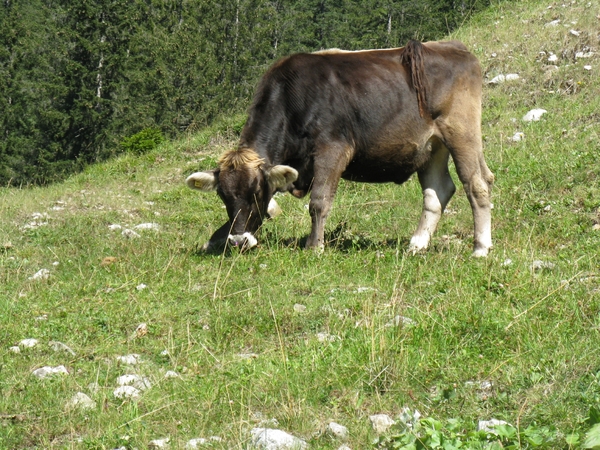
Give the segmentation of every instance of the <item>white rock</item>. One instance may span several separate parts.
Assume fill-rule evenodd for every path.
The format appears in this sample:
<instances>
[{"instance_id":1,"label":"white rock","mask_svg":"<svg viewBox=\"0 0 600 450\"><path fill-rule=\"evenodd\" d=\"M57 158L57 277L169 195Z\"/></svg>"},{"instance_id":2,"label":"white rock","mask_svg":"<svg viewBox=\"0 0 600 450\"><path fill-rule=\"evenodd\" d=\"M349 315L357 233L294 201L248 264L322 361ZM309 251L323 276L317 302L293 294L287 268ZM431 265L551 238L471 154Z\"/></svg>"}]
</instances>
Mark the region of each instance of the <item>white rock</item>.
<instances>
[{"instance_id":1,"label":"white rock","mask_svg":"<svg viewBox=\"0 0 600 450\"><path fill-rule=\"evenodd\" d=\"M50 274L50 270L43 268L45 269L41 269L29 278L29 280L38 281L48 280Z\"/></svg>"},{"instance_id":2,"label":"white rock","mask_svg":"<svg viewBox=\"0 0 600 450\"><path fill-rule=\"evenodd\" d=\"M385 414L377 414L369 416L372 426L376 433L381 434L387 431L390 427L396 423L392 418Z\"/></svg>"},{"instance_id":3,"label":"white rock","mask_svg":"<svg viewBox=\"0 0 600 450\"><path fill-rule=\"evenodd\" d=\"M483 431L493 433L495 433L494 427L501 425L509 425L509 423L502 420L492 419L490 420L483 420L478 422L478 431Z\"/></svg>"},{"instance_id":4,"label":"white rock","mask_svg":"<svg viewBox=\"0 0 600 450\"><path fill-rule=\"evenodd\" d=\"M143 223L135 226L134 229L139 230L153 230L158 231L160 228L159 224L155 223Z\"/></svg>"},{"instance_id":5,"label":"white rock","mask_svg":"<svg viewBox=\"0 0 600 450\"><path fill-rule=\"evenodd\" d=\"M549 62L554 62L558 61L558 56L555 54L553 54L551 53L547 60Z\"/></svg>"},{"instance_id":6,"label":"white rock","mask_svg":"<svg viewBox=\"0 0 600 450\"><path fill-rule=\"evenodd\" d=\"M38 340L33 338L26 338L28 339L24 339L19 342L18 346L22 348L31 348L37 345L38 344Z\"/></svg>"},{"instance_id":7,"label":"white rock","mask_svg":"<svg viewBox=\"0 0 600 450\"><path fill-rule=\"evenodd\" d=\"M145 377L139 375L133 374L126 374L118 377L116 381L119 386L132 386L141 391L151 388L151 384L149 380Z\"/></svg>"},{"instance_id":8,"label":"white rock","mask_svg":"<svg viewBox=\"0 0 600 450\"><path fill-rule=\"evenodd\" d=\"M347 440L349 436L348 428L342 425L341 425L334 422L330 422L327 427L327 431L334 436L339 439L343 440Z\"/></svg>"},{"instance_id":9,"label":"white rock","mask_svg":"<svg viewBox=\"0 0 600 450\"><path fill-rule=\"evenodd\" d=\"M116 356L117 361L127 365L135 365L140 363L141 362L141 358L139 354L131 354L127 355L121 356Z\"/></svg>"},{"instance_id":10,"label":"white rock","mask_svg":"<svg viewBox=\"0 0 600 450\"><path fill-rule=\"evenodd\" d=\"M153 449L161 449L168 448L170 440L170 438L161 438L163 439L158 439L150 441L148 444L148 448Z\"/></svg>"},{"instance_id":11,"label":"white rock","mask_svg":"<svg viewBox=\"0 0 600 450\"><path fill-rule=\"evenodd\" d=\"M202 446L208 444L209 442L207 439L203 438L195 438L190 440L189 440L186 444L184 448L186 450L195 450L199 448L199 446Z\"/></svg>"},{"instance_id":12,"label":"white rock","mask_svg":"<svg viewBox=\"0 0 600 450\"><path fill-rule=\"evenodd\" d=\"M306 312L307 307L305 305L299 304L294 304L294 306L293 308L296 313L302 313Z\"/></svg>"},{"instance_id":13,"label":"white rock","mask_svg":"<svg viewBox=\"0 0 600 450\"><path fill-rule=\"evenodd\" d=\"M143 290L147 288L147 285L146 285L142 283L135 287L139 291Z\"/></svg>"},{"instance_id":14,"label":"white rock","mask_svg":"<svg viewBox=\"0 0 600 450\"><path fill-rule=\"evenodd\" d=\"M543 109L533 109L523 116L522 120L526 122L537 121L539 121L542 115L546 113L547 113L547 111Z\"/></svg>"},{"instance_id":15,"label":"white rock","mask_svg":"<svg viewBox=\"0 0 600 450\"><path fill-rule=\"evenodd\" d=\"M334 335L332 335L326 332L320 332L316 334L318 341L323 343L328 342L332 342L338 339L338 337Z\"/></svg>"},{"instance_id":16,"label":"white rock","mask_svg":"<svg viewBox=\"0 0 600 450\"><path fill-rule=\"evenodd\" d=\"M336 450L351 450L351 448L346 445L343 445L341 446Z\"/></svg>"},{"instance_id":17,"label":"white rock","mask_svg":"<svg viewBox=\"0 0 600 450\"><path fill-rule=\"evenodd\" d=\"M84 410L96 409L96 403L89 396L82 392L78 392L71 398L67 404L67 408L71 409L78 408Z\"/></svg>"},{"instance_id":18,"label":"white rock","mask_svg":"<svg viewBox=\"0 0 600 450\"><path fill-rule=\"evenodd\" d=\"M539 271L545 269L551 270L555 268L555 264L551 262L538 260L534 260L536 261L533 261L531 266L532 270L537 271Z\"/></svg>"},{"instance_id":19,"label":"white rock","mask_svg":"<svg viewBox=\"0 0 600 450\"><path fill-rule=\"evenodd\" d=\"M568 32L572 35L575 36L579 36L580 34L580 32L576 30L572 29Z\"/></svg>"},{"instance_id":20,"label":"white rock","mask_svg":"<svg viewBox=\"0 0 600 450\"><path fill-rule=\"evenodd\" d=\"M417 324L414 320L408 317L397 315L392 319L392 320L385 325L387 327L392 327L396 326L397 327L401 325L409 326L413 326Z\"/></svg>"},{"instance_id":21,"label":"white rock","mask_svg":"<svg viewBox=\"0 0 600 450\"><path fill-rule=\"evenodd\" d=\"M139 238L140 236L138 233L132 230L128 229L124 229L121 234L125 237L130 239L135 238Z\"/></svg>"},{"instance_id":22,"label":"white rock","mask_svg":"<svg viewBox=\"0 0 600 450\"><path fill-rule=\"evenodd\" d=\"M592 70L592 66L590 65L585 65L583 66L584 70L592 71L590 70Z\"/></svg>"},{"instance_id":23,"label":"white rock","mask_svg":"<svg viewBox=\"0 0 600 450\"><path fill-rule=\"evenodd\" d=\"M506 74L508 75L500 74L498 75L488 82L488 84L498 84L502 83L506 81L511 81L519 79L521 77L517 74L514 73L510 74Z\"/></svg>"},{"instance_id":24,"label":"white rock","mask_svg":"<svg viewBox=\"0 0 600 450\"><path fill-rule=\"evenodd\" d=\"M575 55L576 58L589 58L593 56L594 54L594 52L577 52Z\"/></svg>"},{"instance_id":25,"label":"white rock","mask_svg":"<svg viewBox=\"0 0 600 450\"><path fill-rule=\"evenodd\" d=\"M21 351L19 346L13 346L9 348L9 351L16 354L19 354Z\"/></svg>"},{"instance_id":26,"label":"white rock","mask_svg":"<svg viewBox=\"0 0 600 450\"><path fill-rule=\"evenodd\" d=\"M545 26L556 26L561 22L559 21L561 20L557 19L555 20L554 20L550 22L545 24Z\"/></svg>"},{"instance_id":27,"label":"white rock","mask_svg":"<svg viewBox=\"0 0 600 450\"><path fill-rule=\"evenodd\" d=\"M170 370L164 374L164 378L166 379L173 378L179 378L180 376L177 372Z\"/></svg>"},{"instance_id":28,"label":"white rock","mask_svg":"<svg viewBox=\"0 0 600 450\"><path fill-rule=\"evenodd\" d=\"M140 397L140 391L134 387L129 385L127 386L121 386L115 389L113 392L114 397L120 399L136 399Z\"/></svg>"},{"instance_id":29,"label":"white rock","mask_svg":"<svg viewBox=\"0 0 600 450\"><path fill-rule=\"evenodd\" d=\"M49 345L55 352L62 351L71 354L72 356L76 356L76 354L70 347L63 343L58 341L51 341L50 340Z\"/></svg>"},{"instance_id":30,"label":"white rock","mask_svg":"<svg viewBox=\"0 0 600 450\"><path fill-rule=\"evenodd\" d=\"M501 74L499 75L498 75L488 82L488 84L498 84L504 82L506 79L505 75Z\"/></svg>"},{"instance_id":31,"label":"white rock","mask_svg":"<svg viewBox=\"0 0 600 450\"><path fill-rule=\"evenodd\" d=\"M121 230L122 228L122 226L118 224L112 224L108 226L109 230L113 231L117 230Z\"/></svg>"},{"instance_id":32,"label":"white rock","mask_svg":"<svg viewBox=\"0 0 600 450\"><path fill-rule=\"evenodd\" d=\"M59 375L63 374L68 375L68 370L62 365L60 365L55 367L45 366L41 368L34 370L31 374L41 379L44 379L55 375Z\"/></svg>"},{"instance_id":33,"label":"white rock","mask_svg":"<svg viewBox=\"0 0 600 450\"><path fill-rule=\"evenodd\" d=\"M512 136L511 140L515 142L518 142L524 139L524 137L525 137L523 132L517 132Z\"/></svg>"},{"instance_id":34,"label":"white rock","mask_svg":"<svg viewBox=\"0 0 600 450\"><path fill-rule=\"evenodd\" d=\"M258 448L268 450L302 450L308 448L308 444L304 441L281 430L265 428L255 428L250 431L252 435L251 444L254 448Z\"/></svg>"},{"instance_id":35,"label":"white rock","mask_svg":"<svg viewBox=\"0 0 600 450\"><path fill-rule=\"evenodd\" d=\"M503 263L501 265L505 267L506 267L512 264L513 263L512 259L508 258L506 259L505 259Z\"/></svg>"}]
</instances>

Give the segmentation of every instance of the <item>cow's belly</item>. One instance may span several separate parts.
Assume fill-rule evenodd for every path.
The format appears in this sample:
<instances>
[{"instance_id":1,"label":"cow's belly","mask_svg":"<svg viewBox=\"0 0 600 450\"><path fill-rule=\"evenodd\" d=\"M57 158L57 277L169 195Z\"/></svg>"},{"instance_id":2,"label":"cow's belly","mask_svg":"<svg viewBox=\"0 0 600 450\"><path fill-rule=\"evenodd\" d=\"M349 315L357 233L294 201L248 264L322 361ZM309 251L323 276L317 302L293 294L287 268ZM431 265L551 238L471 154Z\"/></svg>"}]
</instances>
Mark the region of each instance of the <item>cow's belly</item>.
<instances>
[{"instance_id":1,"label":"cow's belly","mask_svg":"<svg viewBox=\"0 0 600 450\"><path fill-rule=\"evenodd\" d=\"M368 151L357 154L349 164L343 173L342 178L353 181L375 183L393 182L400 184L408 180L410 176L426 165L430 158L432 145L430 140L420 144L415 144L407 143L399 147L390 148L380 147L373 148Z\"/></svg>"}]
</instances>

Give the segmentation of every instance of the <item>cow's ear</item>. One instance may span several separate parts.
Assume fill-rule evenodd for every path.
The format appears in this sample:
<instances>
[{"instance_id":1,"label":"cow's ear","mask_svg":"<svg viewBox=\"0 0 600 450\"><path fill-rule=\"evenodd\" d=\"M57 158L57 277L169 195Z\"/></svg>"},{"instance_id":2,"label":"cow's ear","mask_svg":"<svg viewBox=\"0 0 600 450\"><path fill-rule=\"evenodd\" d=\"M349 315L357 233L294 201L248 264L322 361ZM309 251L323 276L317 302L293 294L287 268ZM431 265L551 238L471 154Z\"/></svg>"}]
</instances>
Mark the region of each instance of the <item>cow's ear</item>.
<instances>
[{"instance_id":1,"label":"cow's ear","mask_svg":"<svg viewBox=\"0 0 600 450\"><path fill-rule=\"evenodd\" d=\"M218 179L216 176L214 171L208 171L206 172L197 172L192 174L186 179L186 183L189 188L204 191L210 191L215 190L218 184Z\"/></svg>"},{"instance_id":2,"label":"cow's ear","mask_svg":"<svg viewBox=\"0 0 600 450\"><path fill-rule=\"evenodd\" d=\"M276 165L271 167L265 171L268 181L270 185L273 190L284 190L292 183L298 178L298 172L293 168L289 166L285 165Z\"/></svg>"}]
</instances>

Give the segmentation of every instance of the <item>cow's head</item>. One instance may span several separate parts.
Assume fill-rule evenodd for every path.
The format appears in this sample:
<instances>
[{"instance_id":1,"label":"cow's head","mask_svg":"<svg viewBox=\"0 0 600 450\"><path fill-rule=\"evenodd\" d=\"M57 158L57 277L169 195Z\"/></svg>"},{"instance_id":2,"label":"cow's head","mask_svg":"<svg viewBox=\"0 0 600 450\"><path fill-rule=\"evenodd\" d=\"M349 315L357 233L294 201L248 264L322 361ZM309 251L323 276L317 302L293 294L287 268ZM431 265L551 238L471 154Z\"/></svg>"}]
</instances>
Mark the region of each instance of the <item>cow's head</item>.
<instances>
[{"instance_id":1,"label":"cow's head","mask_svg":"<svg viewBox=\"0 0 600 450\"><path fill-rule=\"evenodd\" d=\"M279 208L272 198L275 192L289 190L299 173L291 167L283 165L268 165L251 149L238 149L224 154L219 161L219 167L215 170L195 173L189 176L186 181L188 187L203 191L211 191L215 190L226 206L230 227L228 238L229 244L236 246L254 247L257 243L255 234L265 218L275 216Z\"/></svg>"}]
</instances>

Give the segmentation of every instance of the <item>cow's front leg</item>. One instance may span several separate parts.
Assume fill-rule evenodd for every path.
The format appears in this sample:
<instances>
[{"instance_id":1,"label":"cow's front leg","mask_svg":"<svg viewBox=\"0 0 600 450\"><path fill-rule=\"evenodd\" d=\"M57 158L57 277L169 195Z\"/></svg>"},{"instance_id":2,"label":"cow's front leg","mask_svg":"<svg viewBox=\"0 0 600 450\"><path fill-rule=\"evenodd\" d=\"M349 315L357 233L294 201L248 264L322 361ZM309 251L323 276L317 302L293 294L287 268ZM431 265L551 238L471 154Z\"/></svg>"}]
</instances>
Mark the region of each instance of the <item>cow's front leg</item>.
<instances>
[{"instance_id":1,"label":"cow's front leg","mask_svg":"<svg viewBox=\"0 0 600 450\"><path fill-rule=\"evenodd\" d=\"M423 193L423 205L422 214L417 229L411 239L409 249L413 254L428 247L431 237L436 229L442 214L446 206L453 195L456 189L448 170L448 163L449 153L446 147L441 144L434 145L432 157L427 167L418 173L419 181L421 185Z\"/></svg>"},{"instance_id":2,"label":"cow's front leg","mask_svg":"<svg viewBox=\"0 0 600 450\"><path fill-rule=\"evenodd\" d=\"M323 151L321 156L317 153L314 159L314 175L309 206L312 224L311 228L311 232L306 243L306 248L324 249L324 231L326 219L330 211L339 182L341 175L347 164L352 156L352 152L349 146L339 145L330 145Z\"/></svg>"},{"instance_id":3,"label":"cow's front leg","mask_svg":"<svg viewBox=\"0 0 600 450\"><path fill-rule=\"evenodd\" d=\"M202 248L205 252L210 253L222 251L225 246L231 229L231 223L228 221L212 234L208 242L204 244Z\"/></svg>"}]
</instances>

